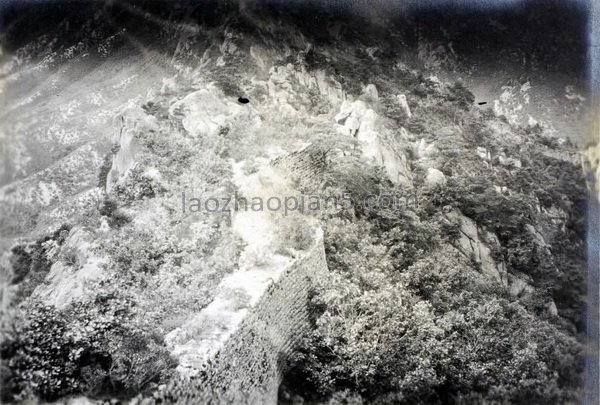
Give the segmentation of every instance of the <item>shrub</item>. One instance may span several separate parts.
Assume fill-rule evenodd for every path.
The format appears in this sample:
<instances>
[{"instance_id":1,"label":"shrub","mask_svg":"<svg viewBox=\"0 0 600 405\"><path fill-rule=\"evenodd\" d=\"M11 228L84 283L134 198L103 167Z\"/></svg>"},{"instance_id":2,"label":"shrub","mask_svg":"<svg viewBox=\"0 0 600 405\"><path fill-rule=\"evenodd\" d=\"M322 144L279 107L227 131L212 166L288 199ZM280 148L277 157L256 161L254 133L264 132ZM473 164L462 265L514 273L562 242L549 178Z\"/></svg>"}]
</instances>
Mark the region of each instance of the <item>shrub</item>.
<instances>
[{"instance_id":1,"label":"shrub","mask_svg":"<svg viewBox=\"0 0 600 405\"><path fill-rule=\"evenodd\" d=\"M105 251L111 256L115 265L129 275L137 273L152 274L156 272L159 268L169 260L178 260L179 249L172 239L158 240L153 233L146 231L141 231L131 228L123 228L117 237L110 241L106 241L104 244Z\"/></svg>"},{"instance_id":2,"label":"shrub","mask_svg":"<svg viewBox=\"0 0 600 405\"><path fill-rule=\"evenodd\" d=\"M150 101L144 104L140 107L145 111L146 114L151 115L159 119L164 119L168 118L169 114L169 109L167 103L159 102L154 102Z\"/></svg>"},{"instance_id":3,"label":"shrub","mask_svg":"<svg viewBox=\"0 0 600 405\"><path fill-rule=\"evenodd\" d=\"M316 319L315 330L307 336L297 354L292 357L291 368L283 383L288 390L298 386L307 401L334 398L342 392L360 396L367 402L436 403L455 403L461 398L478 397L485 401L505 401L517 403L527 400L542 403L562 403L576 400L576 393L570 388L576 384L581 367L579 356L582 347L575 339L551 323L534 317L519 304L500 298L502 292L488 285L460 257L441 253L412 265L402 279L406 282L388 279L376 289L365 291L351 279L335 271L314 299L321 315Z\"/></svg>"},{"instance_id":4,"label":"shrub","mask_svg":"<svg viewBox=\"0 0 600 405\"><path fill-rule=\"evenodd\" d=\"M12 285L20 282L28 275L31 270L32 264L32 256L26 247L22 245L18 245L12 248L11 253L10 261L13 273L13 277L11 281ZM41 255L37 254L38 255L34 255L38 257Z\"/></svg>"},{"instance_id":5,"label":"shrub","mask_svg":"<svg viewBox=\"0 0 600 405\"><path fill-rule=\"evenodd\" d=\"M468 110L472 105L475 99L474 95L460 82L457 82L449 87L448 85L446 99L451 102L463 109Z\"/></svg>"},{"instance_id":6,"label":"shrub","mask_svg":"<svg viewBox=\"0 0 600 405\"><path fill-rule=\"evenodd\" d=\"M100 205L99 209L99 213L103 216L107 217L108 223L111 227L118 228L130 222L131 220L128 215L119 210L117 202L113 200L106 198Z\"/></svg>"},{"instance_id":7,"label":"shrub","mask_svg":"<svg viewBox=\"0 0 600 405\"><path fill-rule=\"evenodd\" d=\"M125 179L115 184L112 192L120 201L129 202L146 198L152 198L158 195L163 190L161 186L156 183L153 179L144 174L140 167L137 166L128 171Z\"/></svg>"},{"instance_id":8,"label":"shrub","mask_svg":"<svg viewBox=\"0 0 600 405\"><path fill-rule=\"evenodd\" d=\"M9 259L11 264L13 276L11 284L20 284L15 300L15 304L30 296L34 289L44 280L56 258L52 255L64 242L70 230L70 225L63 225L52 234L39 239L32 243L13 247Z\"/></svg>"},{"instance_id":9,"label":"shrub","mask_svg":"<svg viewBox=\"0 0 600 405\"><path fill-rule=\"evenodd\" d=\"M326 256L330 274L326 284L319 286L311 302L314 326L291 359L281 392L289 398L299 394L306 401L326 402L344 398L372 403L456 403L473 401L497 403L569 403L577 400L582 347L567 320L550 318L543 314L550 295L560 298L559 313L582 313L576 299L566 300L566 295L581 296L582 291L568 285L567 279L577 284L578 257L584 257L576 247L568 253L553 245L551 257L534 241L525 224L531 224L541 229L546 219L536 211L533 184L542 184L546 199L558 202L556 196L577 195L578 176L573 176L570 185L556 183L558 178L572 178L569 169L561 175L554 171L554 162L538 157L531 169L490 168L466 153L450 154L452 148L471 148L473 141L488 141L485 127L470 125L468 139L438 140L443 158L454 158L454 167L445 186L432 189L423 196L425 203L410 213L358 209L340 214L322 215ZM497 234L501 247L492 251L493 258L505 261L509 270L518 270L533 276L537 292L525 301L510 300L504 289L481 275L475 263L455 252L447 243L459 236L457 224L448 224L441 213L447 207L458 208L479 225ZM367 194L393 194L393 189L384 177L369 169L355 170L354 160L343 156L333 164L326 186L348 193L355 203ZM449 121L458 110L469 110L470 95L455 85L435 114ZM494 188L494 184L509 184L512 180L511 195L499 195ZM579 241L575 220L567 233ZM515 177L523 172L530 178L518 189L523 176ZM555 258L560 260L562 272L554 264ZM490 175L482 178L482 170Z\"/></svg>"},{"instance_id":10,"label":"shrub","mask_svg":"<svg viewBox=\"0 0 600 405\"><path fill-rule=\"evenodd\" d=\"M284 251L289 248L302 251L309 249L314 242L315 229L309 224L306 218L298 215L281 218L278 222L277 226L278 228L276 233L277 237L276 246L276 251Z\"/></svg>"},{"instance_id":11,"label":"shrub","mask_svg":"<svg viewBox=\"0 0 600 405\"><path fill-rule=\"evenodd\" d=\"M3 401L18 400L33 394L47 400L51 400L72 393L77 387L76 365L73 361L73 346L67 345L64 339L68 323L64 314L39 304L35 304L28 313L26 320L18 324L10 337L2 342L0 354L8 369L8 375L3 374L2 393Z\"/></svg>"},{"instance_id":12,"label":"shrub","mask_svg":"<svg viewBox=\"0 0 600 405\"><path fill-rule=\"evenodd\" d=\"M70 394L83 394L96 398L107 397L130 397L151 388L153 384L165 381L171 374L174 365L160 339L130 321L131 303L114 296L86 304L74 304L63 310L37 302L32 302L23 308L23 315L0 345L0 354L5 368L2 374L2 401L22 400L35 396L41 399L51 401Z\"/></svg>"}]
</instances>

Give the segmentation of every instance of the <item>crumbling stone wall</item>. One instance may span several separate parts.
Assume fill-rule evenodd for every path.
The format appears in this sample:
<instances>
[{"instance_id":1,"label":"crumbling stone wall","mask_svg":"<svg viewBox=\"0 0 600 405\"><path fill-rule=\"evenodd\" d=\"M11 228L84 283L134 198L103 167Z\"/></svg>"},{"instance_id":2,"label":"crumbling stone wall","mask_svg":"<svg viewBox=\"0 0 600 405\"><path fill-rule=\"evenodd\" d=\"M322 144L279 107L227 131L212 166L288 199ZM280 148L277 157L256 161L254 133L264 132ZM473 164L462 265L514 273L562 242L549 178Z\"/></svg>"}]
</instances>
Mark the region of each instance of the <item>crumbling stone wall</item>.
<instances>
[{"instance_id":1,"label":"crumbling stone wall","mask_svg":"<svg viewBox=\"0 0 600 405\"><path fill-rule=\"evenodd\" d=\"M308 300L311 287L317 279L327 276L327 271L322 236L320 236L310 251L290 266L277 282L271 285L258 303L251 311L236 332L230 337L221 350L198 375L183 382L178 382L162 391L156 397L168 403L197 404L203 403L220 404L273 404L277 402L277 392L282 376L282 367L288 355L304 332L309 328Z\"/></svg>"},{"instance_id":2,"label":"crumbling stone wall","mask_svg":"<svg viewBox=\"0 0 600 405\"><path fill-rule=\"evenodd\" d=\"M297 182L300 188L309 187L314 184L323 181L323 177L327 167L327 151L315 145L311 144L301 149L274 159L271 163L273 166L287 172L293 180Z\"/></svg>"}]
</instances>

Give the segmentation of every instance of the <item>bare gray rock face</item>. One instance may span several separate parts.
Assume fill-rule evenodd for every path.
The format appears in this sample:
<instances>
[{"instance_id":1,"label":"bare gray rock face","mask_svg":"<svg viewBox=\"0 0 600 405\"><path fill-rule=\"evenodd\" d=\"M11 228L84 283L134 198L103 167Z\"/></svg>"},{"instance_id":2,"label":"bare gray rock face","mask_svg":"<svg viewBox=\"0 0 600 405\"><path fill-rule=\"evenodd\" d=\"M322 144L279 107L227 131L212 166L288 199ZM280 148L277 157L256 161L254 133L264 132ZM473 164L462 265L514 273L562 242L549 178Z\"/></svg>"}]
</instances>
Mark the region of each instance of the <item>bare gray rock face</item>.
<instances>
[{"instance_id":1,"label":"bare gray rock face","mask_svg":"<svg viewBox=\"0 0 600 405\"><path fill-rule=\"evenodd\" d=\"M505 264L493 256L493 249L499 249L499 244L497 236L490 232L481 228L472 220L456 210L452 211L445 213L445 218L453 223L459 225L460 235L455 246L461 253L474 262L480 267L482 274L506 287L509 280Z\"/></svg>"}]
</instances>

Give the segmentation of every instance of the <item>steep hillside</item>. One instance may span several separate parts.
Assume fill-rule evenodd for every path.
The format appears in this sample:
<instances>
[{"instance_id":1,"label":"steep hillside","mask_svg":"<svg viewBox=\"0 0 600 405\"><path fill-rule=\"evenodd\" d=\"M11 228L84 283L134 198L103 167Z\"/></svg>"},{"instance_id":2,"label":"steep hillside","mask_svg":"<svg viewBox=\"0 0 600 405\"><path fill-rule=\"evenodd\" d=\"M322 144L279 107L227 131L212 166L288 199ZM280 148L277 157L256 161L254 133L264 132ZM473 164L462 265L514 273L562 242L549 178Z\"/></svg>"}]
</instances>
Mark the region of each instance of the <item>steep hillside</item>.
<instances>
[{"instance_id":1,"label":"steep hillside","mask_svg":"<svg viewBox=\"0 0 600 405\"><path fill-rule=\"evenodd\" d=\"M586 186L578 147L567 134L556 133L570 121L548 122L549 112L525 120L518 105L529 97L527 81L501 91L484 106L468 87L469 81L449 81L465 71L430 62L451 54L424 37L414 51L410 34L394 25L366 24L360 15L323 13L312 19L301 6L285 10L247 5L166 9L117 3L77 16L59 10L55 31L24 34L18 22L6 29L6 46L16 48L2 60L3 100L1 215L2 239L2 401L53 400L80 395L96 400L113 398L147 402L297 402L470 403L495 402L572 403L580 398L584 343Z\"/></svg>"}]
</instances>

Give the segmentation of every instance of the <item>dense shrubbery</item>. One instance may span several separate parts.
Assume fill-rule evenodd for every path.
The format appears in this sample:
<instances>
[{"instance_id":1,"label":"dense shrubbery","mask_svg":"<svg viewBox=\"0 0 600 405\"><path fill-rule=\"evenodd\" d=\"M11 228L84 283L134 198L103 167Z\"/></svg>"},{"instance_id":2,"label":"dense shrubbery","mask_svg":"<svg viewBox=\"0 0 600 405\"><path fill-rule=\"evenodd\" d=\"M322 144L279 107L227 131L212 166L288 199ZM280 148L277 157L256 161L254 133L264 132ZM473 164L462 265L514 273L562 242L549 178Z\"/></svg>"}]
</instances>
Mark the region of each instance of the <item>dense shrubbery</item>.
<instances>
[{"instance_id":1,"label":"dense shrubbery","mask_svg":"<svg viewBox=\"0 0 600 405\"><path fill-rule=\"evenodd\" d=\"M135 167L128 172L125 179L115 184L112 192L120 200L124 202L130 202L146 198L152 198L162 191L161 187L153 178L142 172L141 168Z\"/></svg>"},{"instance_id":2,"label":"dense shrubbery","mask_svg":"<svg viewBox=\"0 0 600 405\"><path fill-rule=\"evenodd\" d=\"M27 298L32 293L36 286L44 280L56 258L54 257L58 249L64 242L69 232L70 225L63 225L52 234L27 245L16 245L11 251L10 261L12 270L12 284L19 284L16 296L13 303L15 304Z\"/></svg>"},{"instance_id":3,"label":"dense shrubbery","mask_svg":"<svg viewBox=\"0 0 600 405\"><path fill-rule=\"evenodd\" d=\"M127 228L120 231L117 237L110 241L106 242L105 250L111 257L115 266L124 273L129 274L141 273L146 274L153 274L168 260L176 263L180 263L179 253L181 253L179 248L175 241L171 239L160 240L152 233L145 231L139 231L132 228Z\"/></svg>"},{"instance_id":4,"label":"dense shrubbery","mask_svg":"<svg viewBox=\"0 0 600 405\"><path fill-rule=\"evenodd\" d=\"M305 340L300 350L294 357L286 381L287 387L302 393L308 401L320 401L333 395L350 392L368 402L433 403L492 401L562 403L575 398L571 387L578 383L580 344L557 326L528 313L519 303L505 299L502 290L490 284L473 270L467 260L447 251L418 261L400 274L392 272L394 261L374 238L365 237L365 227L359 223L347 225L329 241L327 247L331 276L318 292L313 303L315 311L320 314L315 321L315 330Z\"/></svg>"},{"instance_id":5,"label":"dense shrubbery","mask_svg":"<svg viewBox=\"0 0 600 405\"><path fill-rule=\"evenodd\" d=\"M2 396L4 401L19 399L33 394L51 400L72 392L76 389L77 378L75 376L77 365L74 360L75 354L74 345L69 346L65 340L65 335L68 321L64 315L50 307L40 305L31 307L27 320L21 320L11 335L2 344L1 356L6 368L3 373Z\"/></svg>"},{"instance_id":6,"label":"dense shrubbery","mask_svg":"<svg viewBox=\"0 0 600 405\"><path fill-rule=\"evenodd\" d=\"M460 83L443 87L429 80L411 76L416 82L404 80L414 117L407 119L395 108L393 95L380 89L381 113L429 142L435 141L438 155L435 159L447 177L446 184L420 190L422 204L408 211L369 210L356 204L369 194L394 194L394 188L380 171L361 165L351 150L336 159L327 176L325 193L349 194L355 203L353 210L321 213L330 278L316 289L312 303L314 327L293 356L280 393L283 401L297 394L310 402L353 403L370 402L393 403L561 403L577 401L582 348L575 331L582 313L582 220L583 182L578 168L543 152L546 146L555 151L555 143L513 144L497 136L489 123L494 117L471 108L475 97ZM535 292L520 299L510 296L505 288L481 275L479 265L450 247L459 234L458 225L443 220L445 209L458 209L482 228L498 235L500 247L492 251L493 259L505 262L508 271L531 276ZM538 203L545 209L569 212L564 223L539 208ZM549 296L556 302L560 317L548 316L547 306ZM478 145L497 157L488 161L474 153ZM424 168L414 169L414 185L423 186ZM532 232L542 229L547 240L543 242ZM566 238L575 242L568 247L559 245ZM521 137L520 129L515 128L515 138ZM498 192L503 185L508 191Z\"/></svg>"},{"instance_id":7,"label":"dense shrubbery","mask_svg":"<svg viewBox=\"0 0 600 405\"><path fill-rule=\"evenodd\" d=\"M446 186L439 190L431 200L439 206L449 205L458 208L466 215L497 235L501 243L501 257L507 265L509 272L519 272L531 276L538 288L549 290L560 308L564 308L562 315L576 325L580 325L583 306L584 286L584 252L583 245L585 188L577 167L572 164L535 153L522 155L524 166L507 175L507 169L496 168L491 176L482 179L474 174L450 178ZM544 242L551 251L551 255L531 234L531 227L545 229L546 238ZM508 184L510 192L507 196L494 191L494 184ZM557 218L553 215L564 213L564 218ZM573 240L571 244L564 244L563 240ZM548 208L556 213L544 213Z\"/></svg>"},{"instance_id":8,"label":"dense shrubbery","mask_svg":"<svg viewBox=\"0 0 600 405\"><path fill-rule=\"evenodd\" d=\"M306 219L300 216L293 215L293 216L281 218L278 220L277 237L275 249L282 253L288 252L289 248L301 251L306 250L312 246L314 241L314 228L308 223Z\"/></svg>"},{"instance_id":9,"label":"dense shrubbery","mask_svg":"<svg viewBox=\"0 0 600 405\"><path fill-rule=\"evenodd\" d=\"M53 400L69 394L83 394L93 397L123 397L132 396L151 388L168 377L174 365L160 339L131 321L132 305L128 300L118 297L114 294L98 295L95 302L84 304L75 304L61 310L35 302L22 309L22 317L6 335L0 347L4 368L2 374L2 401L26 399L33 396L46 400Z\"/></svg>"},{"instance_id":10,"label":"dense shrubbery","mask_svg":"<svg viewBox=\"0 0 600 405\"><path fill-rule=\"evenodd\" d=\"M108 198L101 202L98 210L99 214L107 218L108 223L111 227L118 228L126 224L132 219L119 209L117 202Z\"/></svg>"},{"instance_id":11,"label":"dense shrubbery","mask_svg":"<svg viewBox=\"0 0 600 405\"><path fill-rule=\"evenodd\" d=\"M461 108L467 110L472 106L475 99L474 95L460 82L456 82L456 83L448 87L446 98L449 101Z\"/></svg>"}]
</instances>

